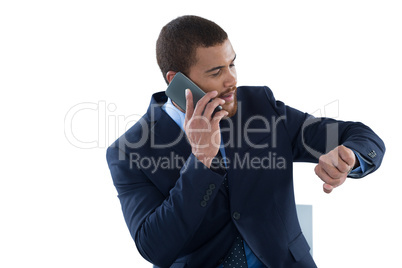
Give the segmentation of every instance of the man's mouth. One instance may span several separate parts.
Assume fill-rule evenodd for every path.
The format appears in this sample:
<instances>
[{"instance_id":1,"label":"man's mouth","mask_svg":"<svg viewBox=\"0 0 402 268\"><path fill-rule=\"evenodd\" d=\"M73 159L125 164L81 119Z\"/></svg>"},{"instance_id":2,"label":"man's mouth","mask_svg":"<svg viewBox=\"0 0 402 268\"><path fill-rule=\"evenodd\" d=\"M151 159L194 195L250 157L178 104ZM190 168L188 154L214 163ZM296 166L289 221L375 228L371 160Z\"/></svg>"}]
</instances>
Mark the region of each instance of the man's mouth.
<instances>
[{"instance_id":1,"label":"man's mouth","mask_svg":"<svg viewBox=\"0 0 402 268\"><path fill-rule=\"evenodd\" d=\"M229 103L233 101L234 100L235 90L233 90L219 97L220 98L224 100L225 100L226 103Z\"/></svg>"}]
</instances>

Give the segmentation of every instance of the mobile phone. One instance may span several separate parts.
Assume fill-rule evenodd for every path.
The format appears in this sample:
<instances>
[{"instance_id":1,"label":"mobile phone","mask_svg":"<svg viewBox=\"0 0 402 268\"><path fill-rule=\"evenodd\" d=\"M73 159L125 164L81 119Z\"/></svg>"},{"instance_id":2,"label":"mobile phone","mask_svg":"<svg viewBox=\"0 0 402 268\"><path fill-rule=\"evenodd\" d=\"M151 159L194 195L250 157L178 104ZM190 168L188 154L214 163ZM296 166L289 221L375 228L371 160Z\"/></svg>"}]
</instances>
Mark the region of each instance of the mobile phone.
<instances>
[{"instance_id":1,"label":"mobile phone","mask_svg":"<svg viewBox=\"0 0 402 268\"><path fill-rule=\"evenodd\" d=\"M194 108L196 104L206 93L201 89L192 81L190 79L180 72L177 72L166 90L165 94L183 110L186 111L186 105L185 90L190 89L193 96L193 100ZM222 110L222 106L218 106L213 113L214 115L218 111Z\"/></svg>"}]
</instances>

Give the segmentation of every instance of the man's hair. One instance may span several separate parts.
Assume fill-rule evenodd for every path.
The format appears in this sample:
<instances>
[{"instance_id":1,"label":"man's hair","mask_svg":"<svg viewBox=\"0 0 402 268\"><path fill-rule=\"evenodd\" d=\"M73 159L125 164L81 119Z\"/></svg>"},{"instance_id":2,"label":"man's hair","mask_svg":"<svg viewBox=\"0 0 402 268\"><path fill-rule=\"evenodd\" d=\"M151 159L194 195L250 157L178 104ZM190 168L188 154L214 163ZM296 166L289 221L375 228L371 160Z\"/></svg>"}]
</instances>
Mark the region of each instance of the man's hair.
<instances>
[{"instance_id":1,"label":"man's hair","mask_svg":"<svg viewBox=\"0 0 402 268\"><path fill-rule=\"evenodd\" d=\"M228 39L228 35L222 28L212 21L196 16L182 16L173 20L163 27L158 38L156 46L156 51L157 61L164 78L167 83L166 75L168 71L183 72L181 73L187 74L191 66L196 63L196 51L197 47L209 47L221 44Z\"/></svg>"}]
</instances>

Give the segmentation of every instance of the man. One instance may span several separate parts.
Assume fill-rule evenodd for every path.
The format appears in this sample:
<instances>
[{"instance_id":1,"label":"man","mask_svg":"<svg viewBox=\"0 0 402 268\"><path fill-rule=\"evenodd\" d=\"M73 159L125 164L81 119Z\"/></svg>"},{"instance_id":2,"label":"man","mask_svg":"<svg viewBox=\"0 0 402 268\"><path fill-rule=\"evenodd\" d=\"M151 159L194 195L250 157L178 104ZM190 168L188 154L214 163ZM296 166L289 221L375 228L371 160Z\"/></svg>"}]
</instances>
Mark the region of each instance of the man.
<instances>
[{"instance_id":1,"label":"man","mask_svg":"<svg viewBox=\"0 0 402 268\"><path fill-rule=\"evenodd\" d=\"M374 171L380 166L385 149L384 143L371 129L360 123L336 121L328 118L313 118L276 100L268 87L236 87L237 77L235 66L236 55L226 33L215 23L196 16L183 16L172 21L163 28L157 42L157 59L165 80L169 84L177 72L182 72L207 93L194 107L191 91L186 90L186 113L162 92L153 95L148 111L133 127L108 148L107 158L112 177L118 193L126 223L141 255L156 266L163 267L243 267L304 268L316 266L309 252L309 247L302 233L297 219L293 189L292 163L296 161L316 162L315 173L324 182L323 189L327 194L343 183L347 177L360 178ZM218 104L222 107L221 111L213 113Z\"/></svg>"}]
</instances>

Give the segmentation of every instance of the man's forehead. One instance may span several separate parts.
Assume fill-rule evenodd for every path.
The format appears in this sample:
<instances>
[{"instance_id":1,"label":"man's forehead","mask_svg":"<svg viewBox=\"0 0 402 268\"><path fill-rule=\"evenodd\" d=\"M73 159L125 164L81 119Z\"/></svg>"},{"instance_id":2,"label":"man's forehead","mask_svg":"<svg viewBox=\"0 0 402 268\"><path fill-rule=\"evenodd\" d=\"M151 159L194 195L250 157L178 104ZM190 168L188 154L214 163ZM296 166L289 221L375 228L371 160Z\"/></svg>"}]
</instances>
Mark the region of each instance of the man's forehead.
<instances>
[{"instance_id":1,"label":"man's forehead","mask_svg":"<svg viewBox=\"0 0 402 268\"><path fill-rule=\"evenodd\" d=\"M197 65L203 66L207 68L210 67L214 67L214 65L218 65L225 64L232 62L235 56L235 53L231 44L229 40L226 40L224 43L209 47L198 47L196 50L196 55Z\"/></svg>"}]
</instances>

